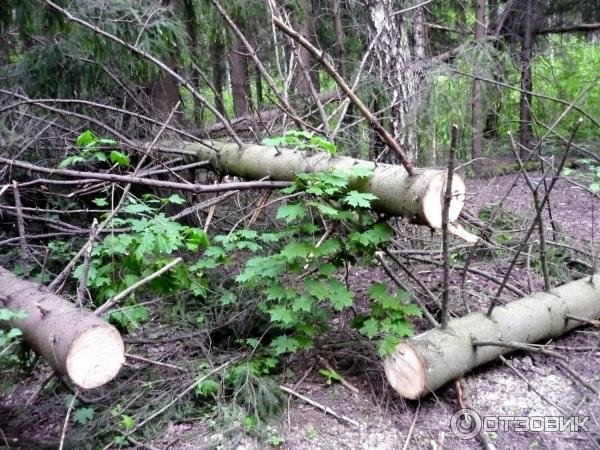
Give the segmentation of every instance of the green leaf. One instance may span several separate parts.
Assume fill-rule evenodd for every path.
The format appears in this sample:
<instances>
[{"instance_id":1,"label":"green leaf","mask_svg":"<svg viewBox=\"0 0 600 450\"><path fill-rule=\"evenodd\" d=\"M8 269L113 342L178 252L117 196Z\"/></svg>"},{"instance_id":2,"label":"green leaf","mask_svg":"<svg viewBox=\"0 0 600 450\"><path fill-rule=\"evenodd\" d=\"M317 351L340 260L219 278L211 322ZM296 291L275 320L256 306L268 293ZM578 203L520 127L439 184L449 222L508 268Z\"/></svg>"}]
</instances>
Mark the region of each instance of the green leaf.
<instances>
[{"instance_id":1,"label":"green leaf","mask_svg":"<svg viewBox=\"0 0 600 450\"><path fill-rule=\"evenodd\" d=\"M83 408L79 408L74 411L73 416L73 421L81 425L85 425L93 419L94 415L94 408L84 407Z\"/></svg>"},{"instance_id":2,"label":"green leaf","mask_svg":"<svg viewBox=\"0 0 600 450\"><path fill-rule=\"evenodd\" d=\"M329 283L329 289L331 293L331 298L330 300L333 307L338 311L348 307L352 306L353 302L353 295L346 287L343 283L337 280L331 280Z\"/></svg>"},{"instance_id":3,"label":"green leaf","mask_svg":"<svg viewBox=\"0 0 600 450\"><path fill-rule=\"evenodd\" d=\"M75 142L76 146L81 148L84 147L88 147L93 145L97 142L99 138L92 131L88 130L87 130L78 136L78 137Z\"/></svg>"},{"instance_id":4,"label":"green leaf","mask_svg":"<svg viewBox=\"0 0 600 450\"><path fill-rule=\"evenodd\" d=\"M369 319L365 321L359 331L370 339L371 339L375 336L376 336L379 330L379 322L374 318L369 318Z\"/></svg>"},{"instance_id":5,"label":"green leaf","mask_svg":"<svg viewBox=\"0 0 600 450\"><path fill-rule=\"evenodd\" d=\"M393 336L389 336L379 341L378 346L378 351L379 355L383 358L393 353L397 346L400 341L397 337Z\"/></svg>"},{"instance_id":6,"label":"green leaf","mask_svg":"<svg viewBox=\"0 0 600 450\"><path fill-rule=\"evenodd\" d=\"M295 318L293 312L284 306L277 306L268 311L269 315L270 315L271 321L280 322L287 326L294 322Z\"/></svg>"},{"instance_id":7,"label":"green leaf","mask_svg":"<svg viewBox=\"0 0 600 450\"><path fill-rule=\"evenodd\" d=\"M278 136L276 137L266 138L261 141L262 145L273 147L281 146L285 144L286 144L286 137L284 136Z\"/></svg>"},{"instance_id":8,"label":"green leaf","mask_svg":"<svg viewBox=\"0 0 600 450\"><path fill-rule=\"evenodd\" d=\"M590 184L589 188L592 193L596 193L600 191L600 183L593 183L591 184Z\"/></svg>"},{"instance_id":9,"label":"green leaf","mask_svg":"<svg viewBox=\"0 0 600 450\"><path fill-rule=\"evenodd\" d=\"M347 194L343 200L343 202L355 208L369 208L372 201L377 199L376 195L369 193L363 193L353 190Z\"/></svg>"},{"instance_id":10,"label":"green leaf","mask_svg":"<svg viewBox=\"0 0 600 450\"><path fill-rule=\"evenodd\" d=\"M322 375L326 378L328 384L331 384L332 381L338 381L338 382L342 380L342 377L336 372L332 370L326 369L320 369L319 372Z\"/></svg>"},{"instance_id":11,"label":"green leaf","mask_svg":"<svg viewBox=\"0 0 600 450\"><path fill-rule=\"evenodd\" d=\"M101 162L106 162L108 158L107 157L105 153L101 151L98 151L93 154L96 160L97 160Z\"/></svg>"},{"instance_id":12,"label":"green leaf","mask_svg":"<svg viewBox=\"0 0 600 450\"><path fill-rule=\"evenodd\" d=\"M128 415L122 415L121 417L121 421L120 423L123 428L128 431L134 428L135 424L134 418Z\"/></svg>"},{"instance_id":13,"label":"green leaf","mask_svg":"<svg viewBox=\"0 0 600 450\"><path fill-rule=\"evenodd\" d=\"M143 203L132 203L134 204L129 204L123 207L122 211L130 214L134 214L149 213L154 211L154 209Z\"/></svg>"},{"instance_id":14,"label":"green leaf","mask_svg":"<svg viewBox=\"0 0 600 450\"><path fill-rule=\"evenodd\" d=\"M292 304L292 310L296 312L300 311L305 312L310 312L312 308L313 304L312 300L309 297L305 296L301 296L296 298Z\"/></svg>"},{"instance_id":15,"label":"green leaf","mask_svg":"<svg viewBox=\"0 0 600 450\"><path fill-rule=\"evenodd\" d=\"M109 205L107 199L103 198L96 198L91 201L99 207L104 207Z\"/></svg>"},{"instance_id":16,"label":"green leaf","mask_svg":"<svg viewBox=\"0 0 600 450\"><path fill-rule=\"evenodd\" d=\"M299 204L295 203L288 203L288 204L280 206L277 212L276 218L279 219L285 220L286 223L290 223L298 219L303 219L306 215L306 211L304 207Z\"/></svg>"},{"instance_id":17,"label":"green leaf","mask_svg":"<svg viewBox=\"0 0 600 450\"><path fill-rule=\"evenodd\" d=\"M63 167L62 168L82 162L86 162L86 158L76 155L65 158L59 165L59 167Z\"/></svg>"},{"instance_id":18,"label":"green leaf","mask_svg":"<svg viewBox=\"0 0 600 450\"><path fill-rule=\"evenodd\" d=\"M118 151L114 150L110 152L110 158L112 162L118 164L119 166L126 167L130 164L130 160L128 156Z\"/></svg>"},{"instance_id":19,"label":"green leaf","mask_svg":"<svg viewBox=\"0 0 600 450\"><path fill-rule=\"evenodd\" d=\"M167 201L172 204L175 204L180 205L185 203L186 201L185 199L177 194L173 194L167 198Z\"/></svg>"},{"instance_id":20,"label":"green leaf","mask_svg":"<svg viewBox=\"0 0 600 450\"><path fill-rule=\"evenodd\" d=\"M196 252L201 248L207 248L210 244L207 235L205 231L199 228L191 228L192 227L188 228L188 233L185 243L187 249L191 251Z\"/></svg>"},{"instance_id":21,"label":"green leaf","mask_svg":"<svg viewBox=\"0 0 600 450\"><path fill-rule=\"evenodd\" d=\"M305 257L309 255L313 249L312 246L303 243L295 242L291 242L284 247L281 251L280 254L284 257L289 261L291 261L297 258L301 258Z\"/></svg>"},{"instance_id":22,"label":"green leaf","mask_svg":"<svg viewBox=\"0 0 600 450\"><path fill-rule=\"evenodd\" d=\"M23 334L21 330L17 328L11 328L6 334L6 338L9 340L15 339L15 338L20 336Z\"/></svg>"},{"instance_id":23,"label":"green leaf","mask_svg":"<svg viewBox=\"0 0 600 450\"><path fill-rule=\"evenodd\" d=\"M288 352L292 352L296 351L299 347L299 342L294 338L288 337L287 335L283 335L276 338L271 342L270 347L272 347L276 355L280 355Z\"/></svg>"},{"instance_id":24,"label":"green leaf","mask_svg":"<svg viewBox=\"0 0 600 450\"><path fill-rule=\"evenodd\" d=\"M220 388L220 383L212 379L208 378L197 383L196 388L196 394L200 396L207 396L218 393Z\"/></svg>"},{"instance_id":25,"label":"green leaf","mask_svg":"<svg viewBox=\"0 0 600 450\"><path fill-rule=\"evenodd\" d=\"M373 175L373 169L367 167L361 166L356 166L351 169L351 174L356 177L361 178L367 178Z\"/></svg>"}]
</instances>

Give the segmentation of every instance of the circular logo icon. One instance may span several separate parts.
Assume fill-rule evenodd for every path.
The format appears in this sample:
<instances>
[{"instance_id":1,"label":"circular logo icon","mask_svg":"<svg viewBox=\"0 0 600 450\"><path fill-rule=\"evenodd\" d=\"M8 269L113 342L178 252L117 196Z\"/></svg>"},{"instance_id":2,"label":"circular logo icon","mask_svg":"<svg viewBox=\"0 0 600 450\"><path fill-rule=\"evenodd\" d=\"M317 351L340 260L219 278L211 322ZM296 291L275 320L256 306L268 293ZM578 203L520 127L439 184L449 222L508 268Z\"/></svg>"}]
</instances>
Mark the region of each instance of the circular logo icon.
<instances>
[{"instance_id":1,"label":"circular logo icon","mask_svg":"<svg viewBox=\"0 0 600 450\"><path fill-rule=\"evenodd\" d=\"M477 412L471 409L461 409L452 416L450 423L451 430L457 438L465 440L474 438L481 430L482 426L481 418Z\"/></svg>"}]
</instances>

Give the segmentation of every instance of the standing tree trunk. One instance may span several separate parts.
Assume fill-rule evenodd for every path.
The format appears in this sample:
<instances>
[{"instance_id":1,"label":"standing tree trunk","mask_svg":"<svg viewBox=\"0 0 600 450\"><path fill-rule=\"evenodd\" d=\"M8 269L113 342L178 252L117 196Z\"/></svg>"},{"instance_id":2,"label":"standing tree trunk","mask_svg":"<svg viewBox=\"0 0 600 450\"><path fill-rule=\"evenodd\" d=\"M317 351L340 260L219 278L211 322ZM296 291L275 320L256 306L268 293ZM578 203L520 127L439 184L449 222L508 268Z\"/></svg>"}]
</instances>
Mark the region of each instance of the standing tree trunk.
<instances>
[{"instance_id":1,"label":"standing tree trunk","mask_svg":"<svg viewBox=\"0 0 600 450\"><path fill-rule=\"evenodd\" d=\"M373 50L377 71L376 77L383 81L390 94L390 112L392 133L412 160L416 160L418 154L417 139L415 128L411 122L415 107L414 96L417 90L417 81L414 73L411 69L411 53L406 25L400 14L394 15L394 0L368 0L371 18L370 25L371 40L379 35Z\"/></svg>"},{"instance_id":2,"label":"standing tree trunk","mask_svg":"<svg viewBox=\"0 0 600 450\"><path fill-rule=\"evenodd\" d=\"M313 84L315 90L319 93L320 85L318 75L318 66L317 62L310 52L302 46L298 46L297 52L298 60L292 84L297 94L302 98L307 99L311 97L311 91L309 81ZM316 40L316 34L315 30L316 20L316 9L313 0L300 0L300 5L304 14L304 20L298 24L299 33L310 42L314 44ZM311 81L307 80L303 73L303 66L309 73Z\"/></svg>"},{"instance_id":3,"label":"standing tree trunk","mask_svg":"<svg viewBox=\"0 0 600 450\"><path fill-rule=\"evenodd\" d=\"M244 116L250 114L250 85L248 75L248 62L245 54L246 50L241 40L236 36L234 36L232 49L229 54L230 70L230 75L232 91L234 113L236 117Z\"/></svg>"},{"instance_id":4,"label":"standing tree trunk","mask_svg":"<svg viewBox=\"0 0 600 450\"><path fill-rule=\"evenodd\" d=\"M226 114L223 101L223 92L225 71L224 56L224 47L221 33L216 33L209 45L210 58L212 69L212 80L215 93L215 105L217 110L223 115Z\"/></svg>"},{"instance_id":5,"label":"standing tree trunk","mask_svg":"<svg viewBox=\"0 0 600 450\"><path fill-rule=\"evenodd\" d=\"M520 111L519 141L521 158L526 159L530 148L532 133L532 119L531 108L532 97L531 92L533 88L532 69L533 26L532 25L533 21L532 0L525 0L525 12L523 15L523 33L521 43L521 54L520 58L521 82Z\"/></svg>"},{"instance_id":6,"label":"standing tree trunk","mask_svg":"<svg viewBox=\"0 0 600 450\"><path fill-rule=\"evenodd\" d=\"M476 175L481 175L483 170L483 162L481 159L483 151L484 112L483 97L483 83L480 79L474 78L472 92L472 119L471 123L472 127L472 145L471 154L473 161L473 167ZM486 0L475 0L475 37L476 41L481 41L485 38L486 30L485 12L486 8ZM481 75L475 67L475 76Z\"/></svg>"},{"instance_id":7,"label":"standing tree trunk","mask_svg":"<svg viewBox=\"0 0 600 450\"><path fill-rule=\"evenodd\" d=\"M343 79L348 81L347 64L346 37L343 27L341 5L340 0L333 0L332 6L333 12L335 33L336 37L336 43L338 59L338 69Z\"/></svg>"}]
</instances>

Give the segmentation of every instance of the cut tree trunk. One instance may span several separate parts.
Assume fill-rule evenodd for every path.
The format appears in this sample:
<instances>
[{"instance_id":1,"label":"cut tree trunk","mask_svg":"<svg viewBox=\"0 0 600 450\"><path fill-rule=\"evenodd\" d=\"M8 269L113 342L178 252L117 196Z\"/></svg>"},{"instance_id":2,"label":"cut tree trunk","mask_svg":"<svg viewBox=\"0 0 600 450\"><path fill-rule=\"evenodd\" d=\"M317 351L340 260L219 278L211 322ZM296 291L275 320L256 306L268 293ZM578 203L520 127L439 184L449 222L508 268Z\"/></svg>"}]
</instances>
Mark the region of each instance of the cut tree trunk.
<instances>
[{"instance_id":1,"label":"cut tree trunk","mask_svg":"<svg viewBox=\"0 0 600 450\"><path fill-rule=\"evenodd\" d=\"M42 285L21 279L0 266L0 307L15 311L24 311L28 314L25 319L11 321L8 325L22 330L24 340L35 352L46 360L57 370L68 377L74 384L83 389L89 389L101 386L114 378L118 373L124 361L124 344L120 334L114 327L87 310L78 309L74 304L58 296L48 292Z\"/></svg>"},{"instance_id":2,"label":"cut tree trunk","mask_svg":"<svg viewBox=\"0 0 600 450\"><path fill-rule=\"evenodd\" d=\"M600 317L600 273L596 275L565 284L548 292L536 293L493 310L491 317L479 312L451 320L445 330L435 328L399 344L394 352L384 360L384 367L388 380L394 389L402 396L409 399L416 399L434 391L448 382L457 379L476 367L492 361L514 349L501 346L473 346L472 341L535 343L560 336L582 324L566 317L567 315L593 320Z\"/></svg>"},{"instance_id":3,"label":"cut tree trunk","mask_svg":"<svg viewBox=\"0 0 600 450\"><path fill-rule=\"evenodd\" d=\"M435 169L419 169L415 177L410 177L403 166L383 164L341 156L333 156L324 152L309 154L302 151L256 145L248 145L241 149L235 144L211 141L205 144L197 143L174 144L166 142L161 145L161 151L166 151L170 148L179 153L182 147L186 153L194 152L198 160L209 161L213 169L219 172L248 179L261 179L268 176L271 180L282 181L293 181L299 173L333 170L347 172L356 167L370 168L374 172L369 179L350 177L350 189L372 193L379 199L372 204L374 210L396 216L405 217L414 223L426 225L439 230L442 225L442 202L446 181L446 171ZM457 219L463 206L465 197L465 186L461 177L455 174L453 178L453 195L449 212L450 223Z\"/></svg>"}]
</instances>

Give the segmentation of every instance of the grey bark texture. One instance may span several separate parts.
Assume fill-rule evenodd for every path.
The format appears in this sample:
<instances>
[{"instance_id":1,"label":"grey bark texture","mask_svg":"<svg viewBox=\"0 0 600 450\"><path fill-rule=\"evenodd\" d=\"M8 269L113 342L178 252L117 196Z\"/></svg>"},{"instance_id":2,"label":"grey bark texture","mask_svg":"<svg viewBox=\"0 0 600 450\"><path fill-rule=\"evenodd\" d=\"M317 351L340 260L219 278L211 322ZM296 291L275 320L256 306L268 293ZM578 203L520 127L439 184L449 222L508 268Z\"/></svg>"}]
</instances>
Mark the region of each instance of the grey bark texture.
<instances>
[{"instance_id":1,"label":"grey bark texture","mask_svg":"<svg viewBox=\"0 0 600 450\"><path fill-rule=\"evenodd\" d=\"M406 218L415 223L427 225L436 229L441 229L443 190L445 186L446 171L437 169L419 169L416 176L410 177L403 166L383 164L341 156L334 156L324 152L310 153L295 150L257 145L248 145L241 149L235 144L216 141L203 143L184 143L164 142L160 145L161 151L172 148L174 152L184 150L186 154L195 153L197 160L209 161L213 169L221 173L249 179L261 179L267 176L276 181L293 181L299 173L335 170L348 172L355 167L363 167L371 169L373 173L369 179L350 177L350 187L355 190L372 193L379 199L373 203L373 208L377 211ZM450 223L457 219L464 203L465 187L461 176L455 175L453 182L453 195L450 210Z\"/></svg>"},{"instance_id":2,"label":"grey bark texture","mask_svg":"<svg viewBox=\"0 0 600 450\"><path fill-rule=\"evenodd\" d=\"M125 360L124 355L124 345L120 333L114 327L87 310L79 309L72 303L47 291L45 287L39 284L23 280L0 266L0 308L6 308L12 311L24 311L28 314L25 319L12 321L8 325L22 330L25 342L38 354L57 370L66 376L80 388L89 389L101 386L116 376Z\"/></svg>"},{"instance_id":3,"label":"grey bark texture","mask_svg":"<svg viewBox=\"0 0 600 450\"><path fill-rule=\"evenodd\" d=\"M509 341L523 343L533 343L558 337L580 325L576 320L568 319L567 314L592 320L600 317L600 273L590 277L571 282L546 292L539 292L494 309L491 318L479 311L450 321L446 329L435 328L400 343L393 354L385 358L384 365L389 382L400 395L410 400L424 396L481 365L492 361L514 349L498 346L473 347L472 341Z\"/></svg>"}]
</instances>

